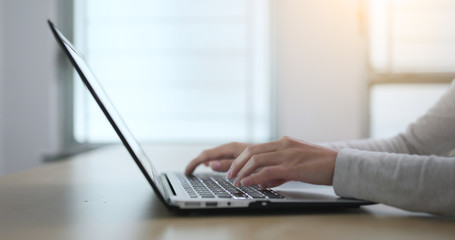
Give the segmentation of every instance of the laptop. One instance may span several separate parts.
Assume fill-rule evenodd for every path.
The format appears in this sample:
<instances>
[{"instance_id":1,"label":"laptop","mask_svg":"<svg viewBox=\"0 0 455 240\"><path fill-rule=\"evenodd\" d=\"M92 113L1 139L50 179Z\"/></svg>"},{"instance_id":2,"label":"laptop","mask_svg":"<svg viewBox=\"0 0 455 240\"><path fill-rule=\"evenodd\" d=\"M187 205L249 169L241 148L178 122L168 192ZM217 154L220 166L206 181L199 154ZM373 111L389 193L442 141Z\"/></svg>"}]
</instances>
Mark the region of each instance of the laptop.
<instances>
[{"instance_id":1,"label":"laptop","mask_svg":"<svg viewBox=\"0 0 455 240\"><path fill-rule=\"evenodd\" d=\"M159 174L154 167L155 160L148 157L127 127L124 122L93 73L76 49L56 27L49 19L48 24L60 47L69 59L85 85L93 97L131 156L162 203L169 209L181 211L202 211L264 209L286 209L294 211L300 208L308 209L319 208L329 209L338 208L356 207L372 203L370 202L354 199L341 198L336 195L332 187L326 186L319 186L296 182L288 183L280 187L271 189L265 189L258 186L244 187L236 187L220 173L197 174L190 176L173 172Z\"/></svg>"}]
</instances>

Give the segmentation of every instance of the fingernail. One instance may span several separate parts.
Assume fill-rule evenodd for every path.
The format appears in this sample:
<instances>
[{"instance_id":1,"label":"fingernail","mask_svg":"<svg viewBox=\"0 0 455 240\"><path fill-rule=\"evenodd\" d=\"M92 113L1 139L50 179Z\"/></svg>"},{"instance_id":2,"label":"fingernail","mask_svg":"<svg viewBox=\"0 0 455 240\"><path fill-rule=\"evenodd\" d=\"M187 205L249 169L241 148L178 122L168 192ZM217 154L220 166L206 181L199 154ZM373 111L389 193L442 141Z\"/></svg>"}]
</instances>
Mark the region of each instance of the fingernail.
<instances>
[{"instance_id":1,"label":"fingernail","mask_svg":"<svg viewBox=\"0 0 455 240\"><path fill-rule=\"evenodd\" d=\"M233 178L231 177L232 173L232 171L230 168L229 170L226 174L226 178L229 179Z\"/></svg>"},{"instance_id":2,"label":"fingernail","mask_svg":"<svg viewBox=\"0 0 455 240\"><path fill-rule=\"evenodd\" d=\"M222 165L218 162L211 162L210 165L211 168L215 169L219 169L221 166Z\"/></svg>"},{"instance_id":3,"label":"fingernail","mask_svg":"<svg viewBox=\"0 0 455 240\"><path fill-rule=\"evenodd\" d=\"M251 181L247 178L246 179L242 179L241 182L241 183L243 186L247 186L251 185Z\"/></svg>"},{"instance_id":4,"label":"fingernail","mask_svg":"<svg viewBox=\"0 0 455 240\"><path fill-rule=\"evenodd\" d=\"M239 187L240 185L240 180L238 179L237 178L234 182L234 186Z\"/></svg>"}]
</instances>

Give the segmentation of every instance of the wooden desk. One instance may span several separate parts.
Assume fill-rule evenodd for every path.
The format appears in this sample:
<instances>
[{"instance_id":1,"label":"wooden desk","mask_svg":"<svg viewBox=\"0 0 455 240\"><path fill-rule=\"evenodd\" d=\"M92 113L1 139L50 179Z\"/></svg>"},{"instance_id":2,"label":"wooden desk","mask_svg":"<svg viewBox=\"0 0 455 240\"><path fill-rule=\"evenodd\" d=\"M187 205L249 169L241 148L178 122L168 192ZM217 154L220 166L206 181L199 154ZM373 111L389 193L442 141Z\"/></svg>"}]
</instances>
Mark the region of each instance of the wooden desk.
<instances>
[{"instance_id":1,"label":"wooden desk","mask_svg":"<svg viewBox=\"0 0 455 240\"><path fill-rule=\"evenodd\" d=\"M182 216L174 215L166 210L157 199L146 181L123 148L116 146L76 156L65 161L48 165L44 167L0 178L0 239L123 239L297 239L455 239L455 220L423 214L411 213L383 205L376 205L338 212L288 214L208 216ZM184 147L175 152L173 147L147 147L150 156L160 160L159 169L166 170L182 170L185 163L205 146Z\"/></svg>"}]
</instances>

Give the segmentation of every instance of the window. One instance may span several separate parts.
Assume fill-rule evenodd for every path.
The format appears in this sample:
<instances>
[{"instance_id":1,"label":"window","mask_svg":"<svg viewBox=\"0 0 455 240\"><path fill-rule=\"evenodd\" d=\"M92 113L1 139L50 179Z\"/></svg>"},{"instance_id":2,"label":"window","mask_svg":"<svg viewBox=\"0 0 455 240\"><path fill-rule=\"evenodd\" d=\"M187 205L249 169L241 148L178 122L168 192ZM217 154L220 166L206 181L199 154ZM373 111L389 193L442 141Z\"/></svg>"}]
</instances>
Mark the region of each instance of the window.
<instances>
[{"instance_id":1,"label":"window","mask_svg":"<svg viewBox=\"0 0 455 240\"><path fill-rule=\"evenodd\" d=\"M370 133L372 137L388 137L404 130L408 124L426 112L446 90L449 83L455 76L455 29L452 25L455 21L455 0L369 0L369 6L370 26L369 55L371 70L370 119Z\"/></svg>"},{"instance_id":2,"label":"window","mask_svg":"<svg viewBox=\"0 0 455 240\"><path fill-rule=\"evenodd\" d=\"M381 137L389 137L405 130L408 124L414 121L419 117L425 114L426 110L433 106L440 97L447 89L447 84L401 84L397 83L395 84L378 84L372 87L371 92L371 136L376 138Z\"/></svg>"},{"instance_id":3,"label":"window","mask_svg":"<svg viewBox=\"0 0 455 240\"><path fill-rule=\"evenodd\" d=\"M251 1L235 0L198 0L194 1L174 0L99 0L95 1L77 0L75 4L75 44L83 54L131 130L139 140L153 142L220 142L236 140L241 141L265 141L271 137L271 115L269 67L269 32L268 1L258 0ZM74 136L79 143L101 143L117 141L117 137L89 94L79 81L75 81L74 90Z\"/></svg>"}]
</instances>

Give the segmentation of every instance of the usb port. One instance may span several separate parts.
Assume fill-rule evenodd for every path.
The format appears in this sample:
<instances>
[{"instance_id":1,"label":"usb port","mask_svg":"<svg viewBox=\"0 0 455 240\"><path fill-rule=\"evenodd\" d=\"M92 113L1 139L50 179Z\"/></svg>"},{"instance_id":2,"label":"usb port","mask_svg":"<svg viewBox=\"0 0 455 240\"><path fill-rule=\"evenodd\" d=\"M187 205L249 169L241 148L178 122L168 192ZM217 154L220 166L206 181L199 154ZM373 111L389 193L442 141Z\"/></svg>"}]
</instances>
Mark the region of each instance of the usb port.
<instances>
[{"instance_id":1,"label":"usb port","mask_svg":"<svg viewBox=\"0 0 455 240\"><path fill-rule=\"evenodd\" d=\"M216 207L217 206L217 202L206 202L206 206L209 207Z\"/></svg>"},{"instance_id":2,"label":"usb port","mask_svg":"<svg viewBox=\"0 0 455 240\"><path fill-rule=\"evenodd\" d=\"M188 207L199 207L200 205L200 203L198 202L185 202L185 206Z\"/></svg>"}]
</instances>

